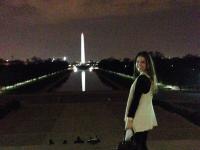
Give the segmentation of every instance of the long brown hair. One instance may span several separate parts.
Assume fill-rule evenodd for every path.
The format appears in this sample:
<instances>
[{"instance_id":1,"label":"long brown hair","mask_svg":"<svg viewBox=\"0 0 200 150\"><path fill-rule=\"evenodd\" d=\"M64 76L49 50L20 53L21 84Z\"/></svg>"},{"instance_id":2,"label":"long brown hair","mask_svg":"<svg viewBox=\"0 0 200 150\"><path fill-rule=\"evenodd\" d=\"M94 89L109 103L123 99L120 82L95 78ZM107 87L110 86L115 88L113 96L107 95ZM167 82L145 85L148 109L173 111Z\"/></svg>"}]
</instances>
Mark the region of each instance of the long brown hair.
<instances>
[{"instance_id":1,"label":"long brown hair","mask_svg":"<svg viewBox=\"0 0 200 150\"><path fill-rule=\"evenodd\" d=\"M154 95L157 91L157 78L155 69L152 57L151 56L148 52L144 51L140 52L136 55L134 62L134 76L135 78L140 75L139 74L139 73L136 67L136 65L137 57L141 56L145 58L146 62L146 73L149 75L152 82L152 86L153 84L152 88Z\"/></svg>"}]
</instances>

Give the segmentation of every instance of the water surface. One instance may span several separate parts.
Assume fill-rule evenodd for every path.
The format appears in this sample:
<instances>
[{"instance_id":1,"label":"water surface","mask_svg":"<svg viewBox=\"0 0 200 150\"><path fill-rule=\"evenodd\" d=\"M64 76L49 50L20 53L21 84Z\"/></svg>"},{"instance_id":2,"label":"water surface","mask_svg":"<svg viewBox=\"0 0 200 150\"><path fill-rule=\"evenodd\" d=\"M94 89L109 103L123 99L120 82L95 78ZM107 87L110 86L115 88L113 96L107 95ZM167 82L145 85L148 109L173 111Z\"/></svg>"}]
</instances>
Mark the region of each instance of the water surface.
<instances>
[{"instance_id":1,"label":"water surface","mask_svg":"<svg viewBox=\"0 0 200 150\"><path fill-rule=\"evenodd\" d=\"M95 72L91 71L93 72L87 71L89 70L83 71L80 70L76 72L72 72L68 80L67 80L54 90L54 91L58 92L69 91L82 91L82 84L82 80L86 79L85 80L85 89L87 91L111 91L112 89L112 87L109 87L102 83L98 77ZM82 72L85 72L85 79L83 75L84 73Z\"/></svg>"}]
</instances>

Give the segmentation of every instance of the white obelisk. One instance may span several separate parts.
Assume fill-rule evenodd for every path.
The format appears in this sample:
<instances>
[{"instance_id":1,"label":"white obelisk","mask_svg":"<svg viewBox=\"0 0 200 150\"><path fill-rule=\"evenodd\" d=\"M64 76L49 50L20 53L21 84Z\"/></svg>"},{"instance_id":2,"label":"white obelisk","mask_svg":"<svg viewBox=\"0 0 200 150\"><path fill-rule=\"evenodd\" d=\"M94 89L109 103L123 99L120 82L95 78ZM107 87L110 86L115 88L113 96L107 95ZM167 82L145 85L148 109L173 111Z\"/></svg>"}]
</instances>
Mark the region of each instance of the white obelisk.
<instances>
[{"instance_id":1,"label":"white obelisk","mask_svg":"<svg viewBox=\"0 0 200 150\"><path fill-rule=\"evenodd\" d=\"M84 35L85 34L81 33L81 64L85 64L85 52L84 39Z\"/></svg>"}]
</instances>

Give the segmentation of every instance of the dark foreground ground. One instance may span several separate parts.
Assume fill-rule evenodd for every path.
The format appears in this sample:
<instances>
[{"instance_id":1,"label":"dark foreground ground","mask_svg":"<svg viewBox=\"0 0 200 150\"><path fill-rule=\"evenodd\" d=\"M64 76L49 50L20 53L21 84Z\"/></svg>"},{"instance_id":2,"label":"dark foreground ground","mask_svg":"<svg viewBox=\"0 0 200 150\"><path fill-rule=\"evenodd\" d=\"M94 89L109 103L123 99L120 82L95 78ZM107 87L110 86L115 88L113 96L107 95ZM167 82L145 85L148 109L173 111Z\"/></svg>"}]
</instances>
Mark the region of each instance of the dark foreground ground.
<instances>
[{"instance_id":1,"label":"dark foreground ground","mask_svg":"<svg viewBox=\"0 0 200 150\"><path fill-rule=\"evenodd\" d=\"M123 121L125 105L126 104L127 92L114 92L110 93L100 92L94 92L90 93L58 93L22 96L13 96L1 97L2 102L13 99L21 102L21 107L16 111L12 111L0 120L0 149L4 150L53 150L57 149L60 150L64 149L75 150L111 150L115 149L118 143L122 139L123 135L124 122ZM148 142L149 150L199 150L200 144L200 127L190 122L181 116L175 113L172 113L156 105L155 110L157 117L159 126L150 132ZM90 137L94 137L98 136L100 143L93 145L86 142ZM80 144L73 144L78 135L86 143ZM53 140L55 144L49 145L49 139ZM63 140L67 140L67 144L63 144Z\"/></svg>"}]
</instances>

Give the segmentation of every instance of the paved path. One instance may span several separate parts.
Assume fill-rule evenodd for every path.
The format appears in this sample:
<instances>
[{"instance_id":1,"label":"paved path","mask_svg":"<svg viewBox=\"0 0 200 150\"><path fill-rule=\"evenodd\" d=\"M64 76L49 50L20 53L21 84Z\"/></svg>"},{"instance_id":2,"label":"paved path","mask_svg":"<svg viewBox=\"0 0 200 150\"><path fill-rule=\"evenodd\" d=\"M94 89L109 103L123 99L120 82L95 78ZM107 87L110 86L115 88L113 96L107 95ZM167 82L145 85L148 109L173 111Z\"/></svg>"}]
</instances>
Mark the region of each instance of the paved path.
<instances>
[{"instance_id":1,"label":"paved path","mask_svg":"<svg viewBox=\"0 0 200 150\"><path fill-rule=\"evenodd\" d=\"M100 101L76 102L77 103L69 102L52 102L48 103L48 99L44 104L40 96L40 99L35 99L35 102L23 102L21 109L16 112L9 113L5 118L0 120L0 149L11 150L52 150L56 149L83 150L97 150L99 149L104 150L108 149L109 150L114 149L122 137L124 124L123 119L125 106L125 102L119 101L115 101L115 99L111 99ZM159 126L150 132L148 142L149 150L199 150L200 144L200 127L197 126L189 122L177 114L170 113L161 108L156 105L155 110L157 115ZM93 145L86 143L90 136L94 137L97 135L101 141L99 144ZM78 135L86 142L83 144L74 144L74 141ZM49 139L52 139L56 143L53 145L49 145ZM62 144L65 139L69 142L66 144ZM101 100L101 97L97 98Z\"/></svg>"}]
</instances>

